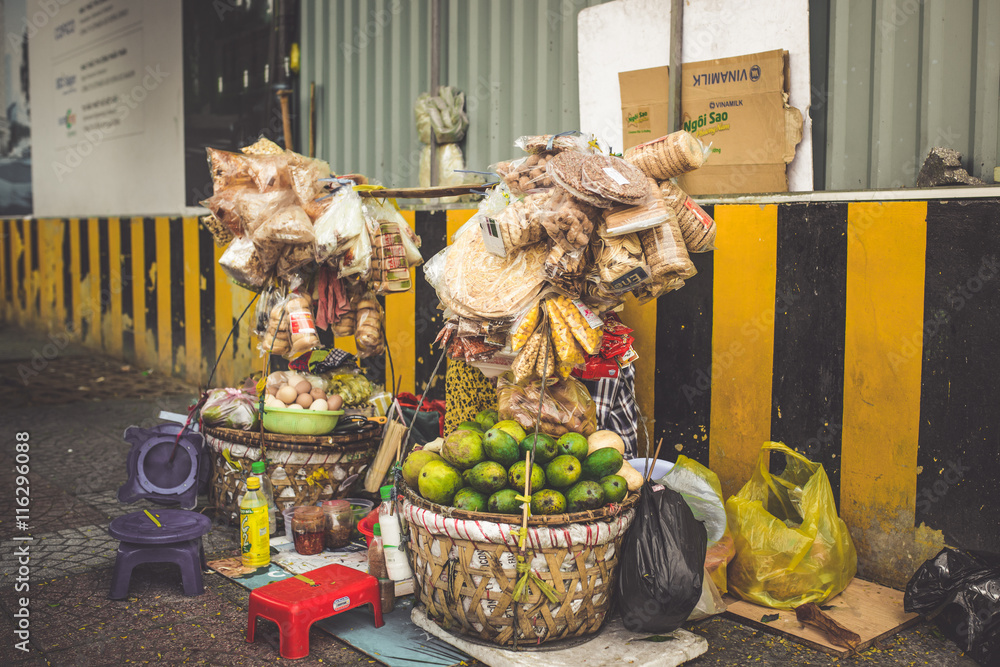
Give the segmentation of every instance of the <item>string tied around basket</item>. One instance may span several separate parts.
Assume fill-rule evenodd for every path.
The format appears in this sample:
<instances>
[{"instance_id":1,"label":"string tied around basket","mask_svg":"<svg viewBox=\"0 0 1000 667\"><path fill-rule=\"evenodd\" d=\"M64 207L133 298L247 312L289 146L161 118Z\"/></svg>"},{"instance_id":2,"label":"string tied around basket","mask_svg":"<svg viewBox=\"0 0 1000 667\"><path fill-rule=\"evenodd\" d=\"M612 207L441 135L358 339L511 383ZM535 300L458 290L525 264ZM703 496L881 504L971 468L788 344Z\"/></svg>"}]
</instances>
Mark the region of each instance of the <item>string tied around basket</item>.
<instances>
[{"instance_id":1,"label":"string tied around basket","mask_svg":"<svg viewBox=\"0 0 1000 667\"><path fill-rule=\"evenodd\" d=\"M526 602L529 591L529 581L535 584L539 590L550 602L554 604L558 603L558 596L554 588L539 577L530 566L523 556L518 556L518 561L516 567L516 571L518 575L518 580L514 587L513 596L514 601Z\"/></svg>"}]
</instances>

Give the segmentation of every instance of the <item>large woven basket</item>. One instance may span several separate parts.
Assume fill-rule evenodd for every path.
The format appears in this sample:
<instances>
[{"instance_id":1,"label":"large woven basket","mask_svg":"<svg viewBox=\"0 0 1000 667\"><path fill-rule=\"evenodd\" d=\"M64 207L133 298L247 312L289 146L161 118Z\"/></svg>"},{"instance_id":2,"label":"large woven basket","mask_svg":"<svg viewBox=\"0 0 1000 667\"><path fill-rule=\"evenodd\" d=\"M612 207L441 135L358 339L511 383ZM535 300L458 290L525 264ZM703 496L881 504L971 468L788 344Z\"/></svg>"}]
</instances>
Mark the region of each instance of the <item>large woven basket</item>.
<instances>
[{"instance_id":1,"label":"large woven basket","mask_svg":"<svg viewBox=\"0 0 1000 667\"><path fill-rule=\"evenodd\" d=\"M358 431L320 436L302 436L252 432L221 428L206 428L204 434L212 452L213 468L210 490L210 500L221 516L234 523L238 521L240 497L245 486L245 478L253 462L267 458L266 472L273 486L276 504L279 510L298 505L312 504L320 500L350 496L363 483L362 473L373 460L381 439L382 427L373 421ZM239 463L242 469L236 471L223 454L228 450L230 459Z\"/></svg>"},{"instance_id":2,"label":"large woven basket","mask_svg":"<svg viewBox=\"0 0 1000 667\"><path fill-rule=\"evenodd\" d=\"M408 548L418 599L429 617L450 632L457 632L495 645L522 647L598 633L611 607L621 541L632 522L637 494L630 494L622 503L587 512L530 518L527 556L533 573L555 590L557 602L551 602L534 583L529 583L527 599L517 603L512 596L519 575L516 571L519 516L464 511L430 503L403 484L403 519L407 522L410 539Z\"/></svg>"}]
</instances>

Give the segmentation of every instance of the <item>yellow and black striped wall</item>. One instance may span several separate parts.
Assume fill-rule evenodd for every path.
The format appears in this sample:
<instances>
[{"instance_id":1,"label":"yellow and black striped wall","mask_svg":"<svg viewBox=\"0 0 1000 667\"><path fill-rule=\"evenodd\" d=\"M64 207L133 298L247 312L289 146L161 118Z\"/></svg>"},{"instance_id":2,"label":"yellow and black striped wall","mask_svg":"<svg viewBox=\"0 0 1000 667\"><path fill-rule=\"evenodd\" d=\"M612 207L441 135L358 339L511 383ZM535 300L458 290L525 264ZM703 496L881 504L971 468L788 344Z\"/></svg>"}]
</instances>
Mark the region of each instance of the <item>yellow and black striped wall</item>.
<instances>
[{"instance_id":1,"label":"yellow and black striped wall","mask_svg":"<svg viewBox=\"0 0 1000 667\"><path fill-rule=\"evenodd\" d=\"M1000 497L998 468L1000 352L994 343L1000 288L1000 198L944 201L729 203L707 207L718 221L717 251L693 257L699 273L682 289L646 306L628 305L624 317L638 337L637 397L655 442L662 436L667 459L681 452L713 467L730 495L750 477L762 441L781 440L825 464L840 511L857 543L864 576L901 587L920 563L945 544L1000 551ZM2 318L40 331L70 331L87 346L203 384L217 353L252 294L232 285L216 265L220 251L193 217L168 218L24 219L1 221L0 302ZM440 354L431 345L441 323L436 297L417 269L414 291L386 298L387 330L395 371L405 392L423 389ZM439 251L472 211L406 211L422 241L425 259ZM261 365L244 318L223 358L215 385L231 384ZM351 351L352 339L337 344Z\"/></svg>"}]
</instances>

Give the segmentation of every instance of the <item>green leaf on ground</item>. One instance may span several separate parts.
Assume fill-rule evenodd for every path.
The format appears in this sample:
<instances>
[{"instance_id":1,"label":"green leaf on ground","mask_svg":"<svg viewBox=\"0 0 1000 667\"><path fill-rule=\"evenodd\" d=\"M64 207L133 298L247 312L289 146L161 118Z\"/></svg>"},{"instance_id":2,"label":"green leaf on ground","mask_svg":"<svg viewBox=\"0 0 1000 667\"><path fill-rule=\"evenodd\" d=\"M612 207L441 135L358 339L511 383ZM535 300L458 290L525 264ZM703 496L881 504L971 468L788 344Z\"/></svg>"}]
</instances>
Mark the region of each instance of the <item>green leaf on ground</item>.
<instances>
[{"instance_id":1,"label":"green leaf on ground","mask_svg":"<svg viewBox=\"0 0 1000 667\"><path fill-rule=\"evenodd\" d=\"M773 621L778 620L780 616L779 614L771 614L762 616L761 621L765 623L769 623Z\"/></svg>"}]
</instances>

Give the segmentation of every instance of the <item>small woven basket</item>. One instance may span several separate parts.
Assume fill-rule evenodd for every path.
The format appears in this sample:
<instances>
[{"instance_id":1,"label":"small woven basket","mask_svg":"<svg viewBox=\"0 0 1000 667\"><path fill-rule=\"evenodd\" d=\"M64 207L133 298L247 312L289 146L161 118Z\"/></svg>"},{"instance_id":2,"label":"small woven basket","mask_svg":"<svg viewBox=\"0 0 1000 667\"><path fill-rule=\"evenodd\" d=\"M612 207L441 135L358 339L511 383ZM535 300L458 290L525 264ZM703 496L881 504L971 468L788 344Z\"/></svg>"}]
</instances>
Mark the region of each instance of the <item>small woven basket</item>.
<instances>
[{"instance_id":1,"label":"small woven basket","mask_svg":"<svg viewBox=\"0 0 1000 667\"><path fill-rule=\"evenodd\" d=\"M239 501L245 485L245 478L253 462L263 460L266 452L267 467L266 472L273 486L275 501L279 511L293 506L313 504L318 501L350 496L363 482L363 473L373 460L381 438L381 426L371 422L362 430L349 433L318 436L300 436L253 432L221 428L206 428L204 433L214 462L209 495L210 501L221 515L234 524L239 519ZM240 463L242 470L235 470L223 453L228 451L229 460Z\"/></svg>"},{"instance_id":2,"label":"small woven basket","mask_svg":"<svg viewBox=\"0 0 1000 667\"><path fill-rule=\"evenodd\" d=\"M631 494L621 503L592 511L550 516L534 516L529 519L527 558L534 576L550 586L556 594L553 603L534 582L527 583L527 595L520 602L513 600L514 587L521 575L517 570L519 516L469 512L430 503L404 484L400 485L405 498L401 515L408 525L410 541L408 547L418 601L425 607L426 614L445 629L501 646L532 646L558 640L597 634L611 608L620 545L632 521L637 494Z\"/></svg>"}]
</instances>

